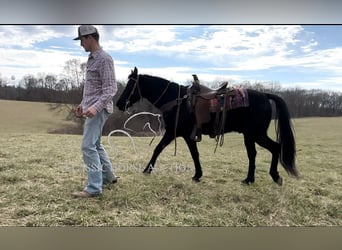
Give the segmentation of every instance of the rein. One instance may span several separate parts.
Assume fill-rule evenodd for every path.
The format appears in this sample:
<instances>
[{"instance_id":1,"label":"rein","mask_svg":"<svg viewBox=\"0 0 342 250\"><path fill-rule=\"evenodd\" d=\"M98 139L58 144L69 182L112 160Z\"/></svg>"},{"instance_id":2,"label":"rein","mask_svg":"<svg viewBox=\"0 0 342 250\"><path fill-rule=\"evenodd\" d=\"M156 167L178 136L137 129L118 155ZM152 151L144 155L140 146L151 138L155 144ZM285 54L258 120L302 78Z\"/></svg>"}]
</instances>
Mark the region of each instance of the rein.
<instances>
[{"instance_id":1,"label":"rein","mask_svg":"<svg viewBox=\"0 0 342 250\"><path fill-rule=\"evenodd\" d=\"M134 92L136 88L138 89L139 97L139 99L142 99L142 96L139 84L139 74L137 78L137 79L130 77L129 79L134 81L134 86L127 99L126 106L128 105L130 99ZM167 85L161 94L153 103L154 106L158 103L165 94L170 85L170 81L169 80Z\"/></svg>"},{"instance_id":2,"label":"rein","mask_svg":"<svg viewBox=\"0 0 342 250\"><path fill-rule=\"evenodd\" d=\"M179 84L178 87L178 96L177 101L178 99L177 107L175 123L174 136L175 143L175 147L174 156L176 156L177 146L177 139L176 141L177 135L176 137L178 123L179 119L180 105L181 105L180 92L181 88Z\"/></svg>"},{"instance_id":3,"label":"rein","mask_svg":"<svg viewBox=\"0 0 342 250\"><path fill-rule=\"evenodd\" d=\"M177 136L176 136L179 118L180 108L181 102L189 96L185 95L182 98L180 97L181 93L181 87L182 86L178 85L178 94L176 99L172 101L168 102L162 106L161 105L160 111L165 112L171 109L175 106L177 105L177 109L176 113L175 124L174 134L175 146L174 156L176 156L177 146L177 139L176 141ZM129 101L135 90L136 88L138 91L139 95L139 99L143 99L141 92L139 84L139 74L136 79L132 77L128 78L131 80L134 80L134 86L127 99L125 108L127 111L127 107L129 103ZM160 101L167 91L169 87L171 82L169 80L167 85L161 94L153 103L154 106Z\"/></svg>"},{"instance_id":4,"label":"rein","mask_svg":"<svg viewBox=\"0 0 342 250\"><path fill-rule=\"evenodd\" d=\"M165 88L162 93L153 104L154 105L156 105L164 95L166 92L170 84L170 81L168 81L168 83L166 87Z\"/></svg>"}]
</instances>

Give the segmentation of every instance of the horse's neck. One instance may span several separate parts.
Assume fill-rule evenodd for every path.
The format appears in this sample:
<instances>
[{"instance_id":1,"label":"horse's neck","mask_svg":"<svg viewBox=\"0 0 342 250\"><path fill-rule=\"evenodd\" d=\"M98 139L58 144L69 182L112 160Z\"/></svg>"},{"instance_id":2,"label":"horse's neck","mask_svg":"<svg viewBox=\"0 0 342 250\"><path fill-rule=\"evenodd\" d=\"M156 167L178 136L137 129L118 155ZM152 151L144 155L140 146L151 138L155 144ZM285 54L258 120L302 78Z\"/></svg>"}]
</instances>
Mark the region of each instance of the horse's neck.
<instances>
[{"instance_id":1,"label":"horse's neck","mask_svg":"<svg viewBox=\"0 0 342 250\"><path fill-rule=\"evenodd\" d=\"M175 100L178 96L178 92L181 87L177 84L170 82L164 82L164 80L162 85L161 82L157 80L153 81L153 85L148 79L144 82L144 89L147 89L146 90L144 94L144 98L148 100L158 108L159 108L169 101Z\"/></svg>"}]
</instances>

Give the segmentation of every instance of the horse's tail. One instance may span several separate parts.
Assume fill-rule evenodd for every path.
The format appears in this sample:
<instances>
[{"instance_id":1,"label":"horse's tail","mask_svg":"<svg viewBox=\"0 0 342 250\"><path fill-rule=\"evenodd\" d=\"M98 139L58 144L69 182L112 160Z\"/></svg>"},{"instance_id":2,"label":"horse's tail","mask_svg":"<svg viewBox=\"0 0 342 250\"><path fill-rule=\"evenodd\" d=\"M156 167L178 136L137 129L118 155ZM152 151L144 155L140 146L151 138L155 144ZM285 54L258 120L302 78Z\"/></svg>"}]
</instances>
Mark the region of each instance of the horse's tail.
<instances>
[{"instance_id":1,"label":"horse's tail","mask_svg":"<svg viewBox=\"0 0 342 250\"><path fill-rule=\"evenodd\" d=\"M282 165L287 172L289 174L295 177L298 177L298 172L296 168L295 162L296 154L296 148L293 128L292 123L290 119L290 115L286 104L283 99L276 95L270 94L266 94L267 98L273 100L276 105L276 117L275 117L277 140L280 144L281 149L280 152L280 161Z\"/></svg>"}]
</instances>

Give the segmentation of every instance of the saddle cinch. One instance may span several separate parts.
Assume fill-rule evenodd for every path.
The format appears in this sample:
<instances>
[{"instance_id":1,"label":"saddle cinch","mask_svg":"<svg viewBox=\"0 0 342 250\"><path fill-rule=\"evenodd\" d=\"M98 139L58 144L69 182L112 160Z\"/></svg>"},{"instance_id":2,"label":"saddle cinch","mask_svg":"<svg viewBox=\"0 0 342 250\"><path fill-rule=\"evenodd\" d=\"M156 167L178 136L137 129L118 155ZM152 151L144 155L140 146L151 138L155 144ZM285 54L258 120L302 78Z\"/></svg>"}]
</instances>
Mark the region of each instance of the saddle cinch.
<instances>
[{"instance_id":1,"label":"saddle cinch","mask_svg":"<svg viewBox=\"0 0 342 250\"><path fill-rule=\"evenodd\" d=\"M226 97L235 95L235 91L231 88L227 88L227 82L222 83L217 89L212 89L205 86L201 85L197 76L198 75L193 75L194 81L193 85L188 89L189 103L190 109L194 112L195 116L196 122L191 135L191 139L197 142L200 142L202 138L202 124L207 123L211 120L212 113L215 117L213 128L209 135L211 138L215 138L218 140L220 136L224 134L224 129L226 117Z\"/></svg>"}]
</instances>

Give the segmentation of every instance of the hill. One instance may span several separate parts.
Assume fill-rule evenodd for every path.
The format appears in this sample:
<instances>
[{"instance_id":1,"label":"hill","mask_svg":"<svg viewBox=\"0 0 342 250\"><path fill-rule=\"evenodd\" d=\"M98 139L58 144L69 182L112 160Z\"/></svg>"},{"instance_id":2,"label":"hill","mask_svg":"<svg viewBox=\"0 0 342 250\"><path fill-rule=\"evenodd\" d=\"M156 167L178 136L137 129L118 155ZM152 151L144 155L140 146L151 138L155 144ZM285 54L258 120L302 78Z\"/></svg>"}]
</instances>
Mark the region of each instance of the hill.
<instances>
[{"instance_id":1,"label":"hill","mask_svg":"<svg viewBox=\"0 0 342 250\"><path fill-rule=\"evenodd\" d=\"M22 101L16 101L0 100L0 112L1 116L0 129L0 133L47 133L55 131L60 129L64 127L69 127L73 125L73 123L65 120L66 114L50 111L49 107L49 103L32 102Z\"/></svg>"}]
</instances>

